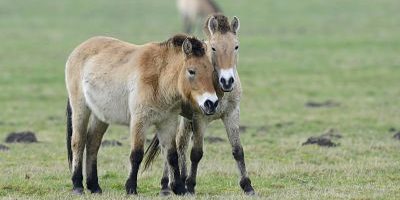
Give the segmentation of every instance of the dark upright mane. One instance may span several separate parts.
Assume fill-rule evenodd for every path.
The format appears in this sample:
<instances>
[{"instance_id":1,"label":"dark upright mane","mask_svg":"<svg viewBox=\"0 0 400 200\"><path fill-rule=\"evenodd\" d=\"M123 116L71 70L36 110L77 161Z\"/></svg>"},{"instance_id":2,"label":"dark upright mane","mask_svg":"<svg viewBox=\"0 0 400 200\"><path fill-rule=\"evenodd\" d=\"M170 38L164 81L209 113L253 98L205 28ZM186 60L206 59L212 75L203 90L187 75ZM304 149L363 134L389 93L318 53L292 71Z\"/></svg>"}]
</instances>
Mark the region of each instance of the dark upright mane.
<instances>
[{"instance_id":1,"label":"dark upright mane","mask_svg":"<svg viewBox=\"0 0 400 200\"><path fill-rule=\"evenodd\" d=\"M192 46L192 55L196 57L201 57L205 55L205 49L203 45L203 42L192 36L190 36L182 34L177 34L166 41L159 44L162 45L170 45L176 48L182 49L183 42L187 39L189 40Z\"/></svg>"},{"instance_id":2,"label":"dark upright mane","mask_svg":"<svg viewBox=\"0 0 400 200\"><path fill-rule=\"evenodd\" d=\"M209 16L205 22L203 30L208 35L210 35L208 27L209 20L213 17L217 20L218 26L216 32L221 32L219 33L224 34L228 32L233 32L231 28L230 24L227 17L222 14L216 13L218 14L213 14Z\"/></svg>"}]
</instances>

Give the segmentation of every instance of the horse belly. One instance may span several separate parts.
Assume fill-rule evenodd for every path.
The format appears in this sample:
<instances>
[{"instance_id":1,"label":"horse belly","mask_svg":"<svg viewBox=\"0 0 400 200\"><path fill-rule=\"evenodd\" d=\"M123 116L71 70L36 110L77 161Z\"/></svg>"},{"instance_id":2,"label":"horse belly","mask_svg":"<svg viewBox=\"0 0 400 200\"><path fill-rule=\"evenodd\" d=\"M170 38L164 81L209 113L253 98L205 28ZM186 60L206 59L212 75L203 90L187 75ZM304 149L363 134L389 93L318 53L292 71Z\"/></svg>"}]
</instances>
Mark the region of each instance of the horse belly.
<instances>
[{"instance_id":1,"label":"horse belly","mask_svg":"<svg viewBox=\"0 0 400 200\"><path fill-rule=\"evenodd\" d=\"M114 124L129 125L130 117L128 101L128 93L126 89L119 87L109 87L113 84L102 87L98 85L100 84L94 85L90 84L90 82L86 82L84 85L84 93L87 104L90 109L94 115L102 121L110 124Z\"/></svg>"}]
</instances>

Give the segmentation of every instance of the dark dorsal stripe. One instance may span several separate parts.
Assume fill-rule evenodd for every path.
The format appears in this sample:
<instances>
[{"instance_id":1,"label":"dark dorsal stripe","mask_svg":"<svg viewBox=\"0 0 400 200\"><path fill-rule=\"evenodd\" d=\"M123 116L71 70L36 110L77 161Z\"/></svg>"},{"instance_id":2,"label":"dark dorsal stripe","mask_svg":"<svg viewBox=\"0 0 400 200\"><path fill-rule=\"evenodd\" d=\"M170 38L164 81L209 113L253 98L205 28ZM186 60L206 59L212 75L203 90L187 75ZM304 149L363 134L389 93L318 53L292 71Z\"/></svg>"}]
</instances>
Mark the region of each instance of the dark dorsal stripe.
<instances>
[{"instance_id":1,"label":"dark dorsal stripe","mask_svg":"<svg viewBox=\"0 0 400 200\"><path fill-rule=\"evenodd\" d=\"M205 49L202 42L196 38L195 37L182 34L178 34L169 39L165 42L161 43L161 45L165 45L170 44L177 48L182 48L183 42L187 39L189 40L192 46L192 55L196 57L201 57L205 55Z\"/></svg>"}]
</instances>

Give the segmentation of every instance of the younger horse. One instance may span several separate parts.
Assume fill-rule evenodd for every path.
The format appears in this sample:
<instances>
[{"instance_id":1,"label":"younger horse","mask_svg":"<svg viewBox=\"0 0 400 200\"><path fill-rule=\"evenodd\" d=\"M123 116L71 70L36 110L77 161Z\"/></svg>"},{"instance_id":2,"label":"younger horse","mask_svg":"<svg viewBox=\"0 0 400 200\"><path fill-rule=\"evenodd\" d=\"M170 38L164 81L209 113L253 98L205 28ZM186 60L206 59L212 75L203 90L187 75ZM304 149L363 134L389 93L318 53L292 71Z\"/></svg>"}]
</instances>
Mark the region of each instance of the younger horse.
<instances>
[{"instance_id":1,"label":"younger horse","mask_svg":"<svg viewBox=\"0 0 400 200\"><path fill-rule=\"evenodd\" d=\"M209 17L205 24L204 31L208 38L207 44L208 55L212 62L216 70L216 76L214 76L214 82L216 86L220 102L215 115L210 116L194 113L192 117L192 123L187 119L181 117L180 127L177 136L177 145L182 178L186 181L186 185L188 192L194 194L195 190L197 170L198 164L203 155L203 139L205 130L212 121L219 119L223 121L232 149L233 156L237 163L240 174L240 185L245 194L254 195L255 193L245 167L244 154L239 135L239 117L240 113L239 106L241 94L241 86L237 70L237 64L239 43L238 39L239 21L235 16L230 25L226 16L219 14L214 14ZM146 167L150 165L155 156L158 149L158 142L156 136L146 151L148 153L145 161ZM186 170L186 152L189 145L189 140L193 130L193 145L190 156L191 162L191 170L188 177ZM168 186L167 166L165 164L163 177L161 182L162 186L161 194L165 195L169 193Z\"/></svg>"},{"instance_id":2,"label":"younger horse","mask_svg":"<svg viewBox=\"0 0 400 200\"><path fill-rule=\"evenodd\" d=\"M209 60L205 55L205 44L197 39L183 35L177 35L162 43L150 43L143 45L135 45L112 38L106 37L94 37L81 44L71 53L66 64L66 83L69 99L67 109L67 137L68 157L72 171L73 193L83 194L82 173L82 167L83 153L86 145L86 168L87 188L93 193L101 193L97 173L97 155L103 135L109 124L120 124L129 126L131 135L131 152L130 156L131 168L125 187L128 194L137 194L137 173L142 160L146 129L151 125L155 125L162 149L170 171L170 186L176 194L184 194L186 190L180 177L175 139L181 104L186 104L207 115L214 114L218 101L212 80L213 68Z\"/></svg>"}]
</instances>

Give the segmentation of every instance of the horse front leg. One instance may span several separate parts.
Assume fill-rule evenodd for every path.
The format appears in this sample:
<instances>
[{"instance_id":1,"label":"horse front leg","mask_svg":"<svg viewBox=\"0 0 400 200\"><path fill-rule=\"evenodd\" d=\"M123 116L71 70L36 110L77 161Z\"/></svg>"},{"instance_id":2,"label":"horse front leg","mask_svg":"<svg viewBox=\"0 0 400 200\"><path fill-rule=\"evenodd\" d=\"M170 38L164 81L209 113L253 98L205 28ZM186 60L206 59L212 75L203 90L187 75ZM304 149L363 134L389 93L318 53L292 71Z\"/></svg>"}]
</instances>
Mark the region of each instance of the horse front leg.
<instances>
[{"instance_id":1,"label":"horse front leg","mask_svg":"<svg viewBox=\"0 0 400 200\"><path fill-rule=\"evenodd\" d=\"M251 184L251 181L247 173L244 158L244 153L243 148L240 141L239 130L239 121L240 113L239 108L236 108L233 112L229 113L225 116L222 118L229 140L232 148L232 152L233 156L236 161L240 174L240 183L239 181L240 186L245 193L245 194L249 195L253 195L256 193L255 192Z\"/></svg>"},{"instance_id":2,"label":"horse front leg","mask_svg":"<svg viewBox=\"0 0 400 200\"><path fill-rule=\"evenodd\" d=\"M180 176L182 180L182 182L185 182L187 177L186 156L186 152L189 145L190 138L192 129L192 126L190 121L183 117L180 117L180 122L177 135L176 136L177 151L178 155L178 160L180 172ZM162 177L161 182L161 188L160 195L162 196L166 196L170 194L170 189L168 185L169 183L169 178L168 163L166 160L164 163L164 168Z\"/></svg>"},{"instance_id":3,"label":"horse front leg","mask_svg":"<svg viewBox=\"0 0 400 200\"><path fill-rule=\"evenodd\" d=\"M188 178L186 179L186 183L187 189L190 194L195 194L195 190L197 175L197 171L198 165L203 155L203 147L204 133L207 126L207 121L201 118L195 117L194 116L192 124L193 132L193 144L190 155L191 165L190 172Z\"/></svg>"},{"instance_id":4,"label":"horse front leg","mask_svg":"<svg viewBox=\"0 0 400 200\"><path fill-rule=\"evenodd\" d=\"M167 196L171 194L169 186L169 176L168 161L166 160L164 160L164 167L162 176L160 184L161 184L161 187L160 196ZM165 155L165 153L161 153L164 155Z\"/></svg>"},{"instance_id":5,"label":"horse front leg","mask_svg":"<svg viewBox=\"0 0 400 200\"><path fill-rule=\"evenodd\" d=\"M180 175L178 156L175 139L176 135L177 127L177 117L171 117L168 121L164 122L157 127L158 131L157 132L161 147L164 158L168 164L169 180L169 185L173 192L178 195L183 195L187 192L183 181ZM164 176L162 180L162 187L165 187L166 180L165 174L166 170L164 167Z\"/></svg>"},{"instance_id":6,"label":"horse front leg","mask_svg":"<svg viewBox=\"0 0 400 200\"><path fill-rule=\"evenodd\" d=\"M178 156L180 171L181 169L181 177L184 182L186 181L187 176L186 155L189 144L190 139L192 130L192 122L185 118L184 117L180 117L180 123L178 132L176 138Z\"/></svg>"},{"instance_id":7,"label":"horse front leg","mask_svg":"<svg viewBox=\"0 0 400 200\"><path fill-rule=\"evenodd\" d=\"M131 132L131 149L130 158L131 168L129 176L125 184L125 187L127 194L137 194L137 176L140 165L142 161L144 152L145 132L145 128L147 128L145 124L144 120L137 117L133 117L136 115L131 115L132 117L130 126Z\"/></svg>"}]
</instances>

